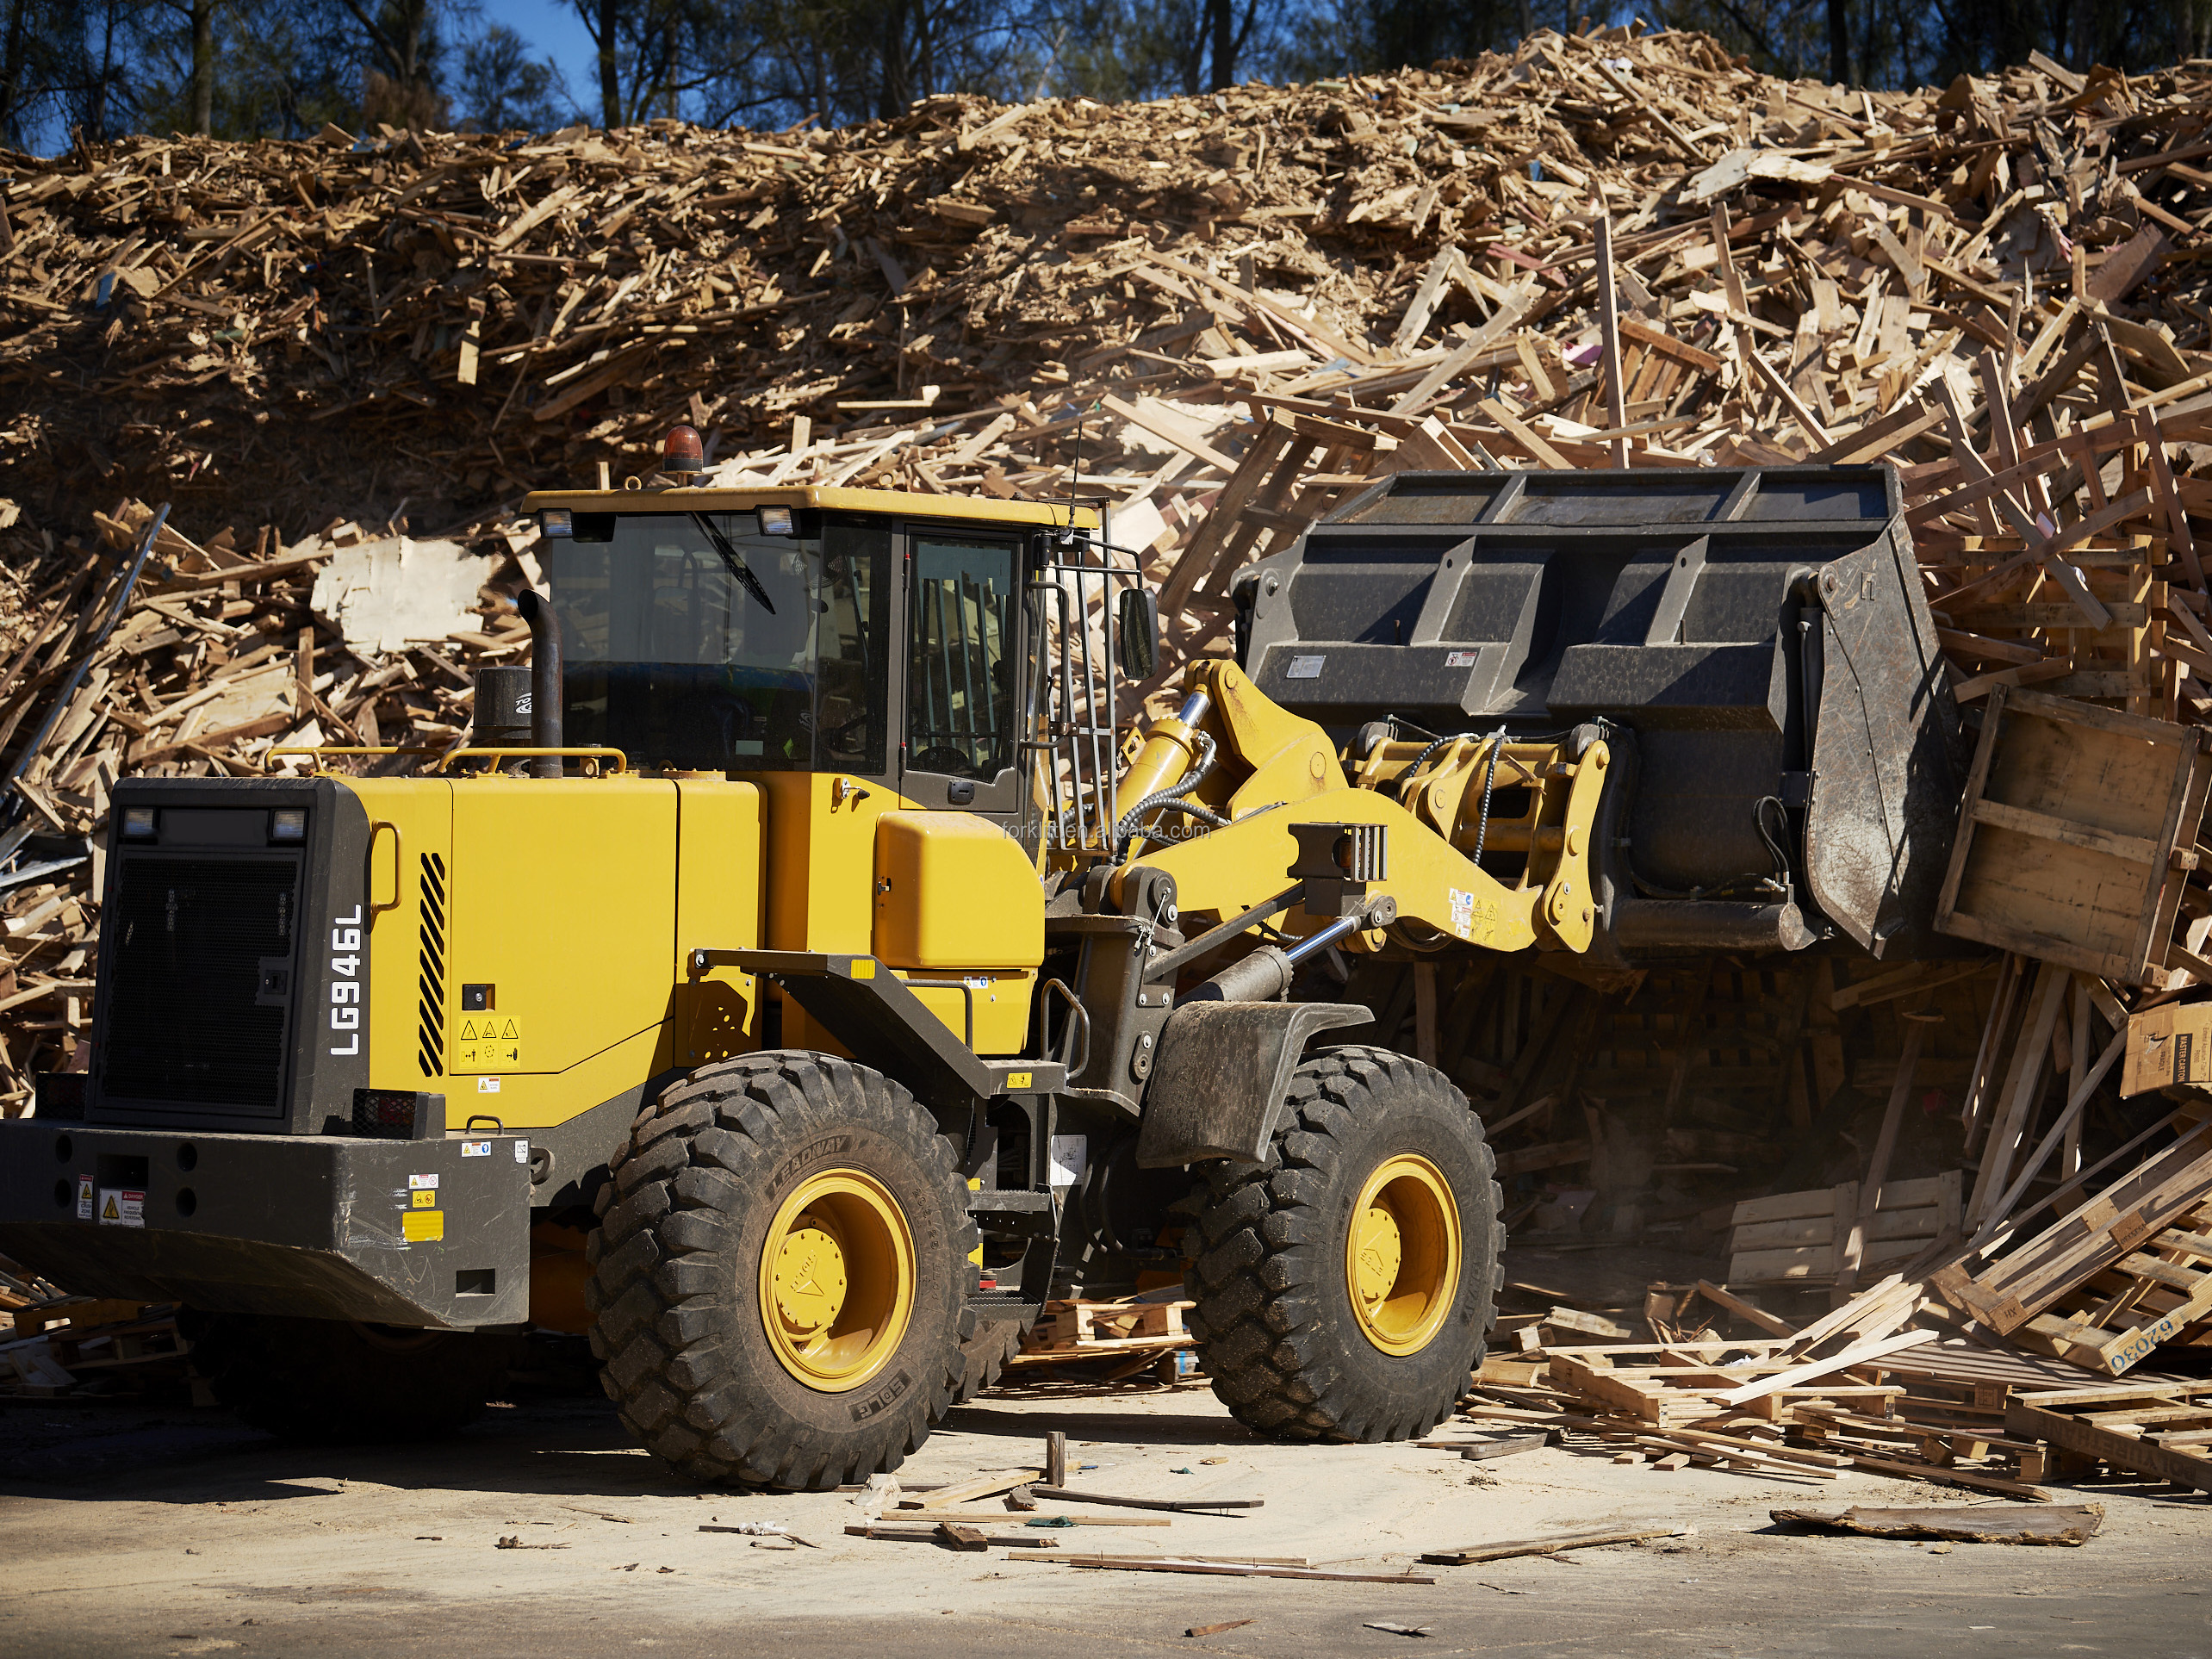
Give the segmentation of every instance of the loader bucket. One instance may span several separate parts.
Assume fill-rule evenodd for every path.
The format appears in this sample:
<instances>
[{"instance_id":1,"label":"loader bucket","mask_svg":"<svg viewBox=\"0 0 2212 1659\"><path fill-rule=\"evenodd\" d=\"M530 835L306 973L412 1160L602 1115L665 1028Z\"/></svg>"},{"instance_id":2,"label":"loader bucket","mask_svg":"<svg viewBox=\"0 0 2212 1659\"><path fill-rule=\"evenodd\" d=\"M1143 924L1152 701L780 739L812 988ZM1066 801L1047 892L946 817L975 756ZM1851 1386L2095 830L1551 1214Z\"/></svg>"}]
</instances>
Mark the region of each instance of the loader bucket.
<instances>
[{"instance_id":1,"label":"loader bucket","mask_svg":"<svg viewBox=\"0 0 2212 1659\"><path fill-rule=\"evenodd\" d=\"M1398 736L1495 731L1530 736L1598 723L1635 763L1619 769L1600 824L1601 954L1665 948L1796 948L1840 933L1879 956L1906 955L1928 941L1963 780L1958 722L1892 471L1886 467L1681 469L1678 471L1407 473L1388 478L1339 507L1290 548L1240 573L1235 586L1240 661L1264 693L1358 749L1382 721Z\"/></svg>"}]
</instances>

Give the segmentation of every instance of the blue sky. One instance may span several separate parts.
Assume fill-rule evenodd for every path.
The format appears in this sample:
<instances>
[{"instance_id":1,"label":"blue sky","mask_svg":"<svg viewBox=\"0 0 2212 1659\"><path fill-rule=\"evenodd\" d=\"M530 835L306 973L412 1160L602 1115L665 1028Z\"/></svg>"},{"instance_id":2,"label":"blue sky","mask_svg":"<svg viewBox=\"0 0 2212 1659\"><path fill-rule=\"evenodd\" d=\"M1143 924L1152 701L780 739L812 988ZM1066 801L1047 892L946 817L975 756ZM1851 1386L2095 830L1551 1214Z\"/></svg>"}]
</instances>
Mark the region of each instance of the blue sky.
<instances>
[{"instance_id":1,"label":"blue sky","mask_svg":"<svg viewBox=\"0 0 2212 1659\"><path fill-rule=\"evenodd\" d=\"M562 74L569 96L591 112L596 111L596 73L592 41L574 7L564 0L485 0L482 15L484 23L506 22L527 41L532 57L550 58Z\"/></svg>"}]
</instances>

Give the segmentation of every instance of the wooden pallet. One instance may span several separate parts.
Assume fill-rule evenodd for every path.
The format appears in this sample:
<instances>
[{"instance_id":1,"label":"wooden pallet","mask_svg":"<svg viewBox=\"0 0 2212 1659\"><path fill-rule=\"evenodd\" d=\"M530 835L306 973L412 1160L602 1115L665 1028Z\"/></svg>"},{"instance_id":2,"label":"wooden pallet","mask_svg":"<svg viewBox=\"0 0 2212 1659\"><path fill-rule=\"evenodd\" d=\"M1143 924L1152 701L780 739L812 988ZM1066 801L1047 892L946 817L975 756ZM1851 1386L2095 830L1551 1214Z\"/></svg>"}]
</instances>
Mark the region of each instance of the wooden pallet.
<instances>
[{"instance_id":1,"label":"wooden pallet","mask_svg":"<svg viewBox=\"0 0 2212 1659\"><path fill-rule=\"evenodd\" d=\"M1787 1351L1788 1339L1750 1340L1554 1350L1549 1354L1548 1379L1551 1387L1606 1411L1671 1428L1731 1415L1750 1415L1771 1421L1791 1422L1797 1406L1812 1401L1851 1404L1873 1415L1886 1415L1903 1387L1870 1382L1848 1374L1822 1378L1805 1386L1779 1389L1738 1405L1725 1397L1744 1385L1792 1370L1803 1362Z\"/></svg>"},{"instance_id":2,"label":"wooden pallet","mask_svg":"<svg viewBox=\"0 0 2212 1659\"><path fill-rule=\"evenodd\" d=\"M2171 1382L2023 1394L2014 1397L2007 1409L2008 1432L2021 1439L2041 1438L2071 1453L2209 1493L2212 1487L2212 1388Z\"/></svg>"},{"instance_id":3,"label":"wooden pallet","mask_svg":"<svg viewBox=\"0 0 2212 1659\"><path fill-rule=\"evenodd\" d=\"M179 1333L174 1316L165 1315L103 1326L49 1327L46 1334L54 1358L71 1373L137 1364L159 1359L179 1358L191 1352L191 1345Z\"/></svg>"},{"instance_id":4,"label":"wooden pallet","mask_svg":"<svg viewBox=\"0 0 2212 1659\"><path fill-rule=\"evenodd\" d=\"M2105 1269L2069 1290L2011 1333L2011 1340L2106 1376L2120 1376L2164 1345L2202 1345L2212 1335L2212 1212L2201 1209L2179 1218Z\"/></svg>"},{"instance_id":5,"label":"wooden pallet","mask_svg":"<svg viewBox=\"0 0 2212 1659\"><path fill-rule=\"evenodd\" d=\"M1196 1345L1184 1325L1184 1313L1196 1304L1187 1299L1165 1302L1072 1300L1048 1302L1042 1315L1024 1339L1022 1351L1009 1362L1016 1366L1121 1358L1133 1361L1132 1371L1153 1360Z\"/></svg>"},{"instance_id":6,"label":"wooden pallet","mask_svg":"<svg viewBox=\"0 0 2212 1659\"><path fill-rule=\"evenodd\" d=\"M2212 779L2212 761L2198 730L2111 711L2073 699L1999 686L1991 693L1935 921L1941 931L2079 969L2122 983L2165 989L2192 954L2173 937L2188 869L2175 867L2174 854L2193 848Z\"/></svg>"},{"instance_id":7,"label":"wooden pallet","mask_svg":"<svg viewBox=\"0 0 2212 1659\"><path fill-rule=\"evenodd\" d=\"M1956 1264L1930 1275L1930 1287L1999 1335L2010 1335L2066 1296L2131 1259L2138 1262L2134 1276L2160 1283L2172 1277L2165 1258L2145 1255L2143 1246L2170 1227L2177 1227L2212 1196L2212 1122L2188 1128L2178 1141L2029 1240L1973 1274ZM2172 1331L2151 1339L2140 1353L2128 1333L2097 1326L2085 1327L2069 1345L2089 1344L2088 1329L2099 1330L2097 1369L2133 1364ZM2193 1287L2196 1275L2182 1273Z\"/></svg>"},{"instance_id":8,"label":"wooden pallet","mask_svg":"<svg viewBox=\"0 0 2212 1659\"><path fill-rule=\"evenodd\" d=\"M1855 1181L1824 1189L1745 1200L1734 1208L1729 1284L1832 1283L1839 1270L1838 1246L1860 1208L1861 1186ZM1956 1236L1961 1228L1962 1171L1954 1171L1923 1179L1883 1183L1876 1211L1867 1225L1859 1265L1861 1271L1911 1259L1942 1236Z\"/></svg>"}]
</instances>

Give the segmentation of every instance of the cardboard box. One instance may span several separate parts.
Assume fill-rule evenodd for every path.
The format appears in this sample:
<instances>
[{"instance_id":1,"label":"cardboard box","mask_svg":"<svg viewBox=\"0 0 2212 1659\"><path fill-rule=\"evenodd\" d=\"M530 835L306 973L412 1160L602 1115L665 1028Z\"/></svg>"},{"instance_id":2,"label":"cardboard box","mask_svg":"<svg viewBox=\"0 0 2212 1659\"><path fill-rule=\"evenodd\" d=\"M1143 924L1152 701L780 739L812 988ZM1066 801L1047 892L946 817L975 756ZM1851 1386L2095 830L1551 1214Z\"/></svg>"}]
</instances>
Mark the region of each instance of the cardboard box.
<instances>
[{"instance_id":1,"label":"cardboard box","mask_svg":"<svg viewBox=\"0 0 2212 1659\"><path fill-rule=\"evenodd\" d=\"M2194 1084L2201 1088L2212 1087L2212 1001L2185 1004L2168 1004L2130 1016L2122 1085L2123 1097L2177 1084Z\"/></svg>"}]
</instances>

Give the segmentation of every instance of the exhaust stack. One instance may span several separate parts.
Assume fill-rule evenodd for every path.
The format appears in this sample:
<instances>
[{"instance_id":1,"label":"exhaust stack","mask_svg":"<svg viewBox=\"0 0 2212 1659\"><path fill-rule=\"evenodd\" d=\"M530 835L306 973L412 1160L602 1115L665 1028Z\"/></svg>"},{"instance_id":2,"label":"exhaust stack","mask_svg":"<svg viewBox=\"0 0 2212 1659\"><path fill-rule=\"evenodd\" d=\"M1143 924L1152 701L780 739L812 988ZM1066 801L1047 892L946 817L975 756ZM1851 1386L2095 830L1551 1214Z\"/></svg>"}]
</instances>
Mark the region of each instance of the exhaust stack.
<instances>
[{"instance_id":1,"label":"exhaust stack","mask_svg":"<svg viewBox=\"0 0 2212 1659\"><path fill-rule=\"evenodd\" d=\"M558 622L551 605L533 590L525 589L516 598L516 609L531 628L533 643L530 709L532 747L557 749L562 743L562 662ZM531 771L539 778L562 777L564 761L558 755L541 755L533 760Z\"/></svg>"}]
</instances>

